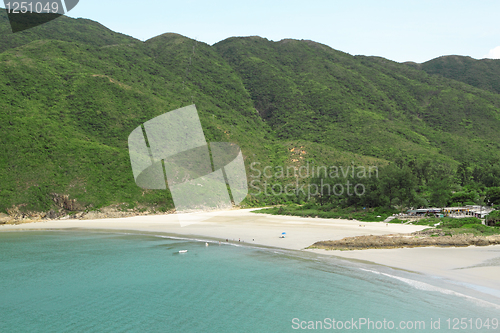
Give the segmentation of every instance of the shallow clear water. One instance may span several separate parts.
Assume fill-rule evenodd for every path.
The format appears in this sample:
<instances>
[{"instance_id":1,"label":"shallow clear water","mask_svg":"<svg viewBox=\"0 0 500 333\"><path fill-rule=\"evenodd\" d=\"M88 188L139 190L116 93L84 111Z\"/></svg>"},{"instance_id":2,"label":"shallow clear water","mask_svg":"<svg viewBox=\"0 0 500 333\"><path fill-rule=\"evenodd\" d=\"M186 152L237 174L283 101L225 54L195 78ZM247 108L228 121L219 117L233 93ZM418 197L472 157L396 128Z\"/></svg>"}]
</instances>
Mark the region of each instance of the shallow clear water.
<instances>
[{"instance_id":1,"label":"shallow clear water","mask_svg":"<svg viewBox=\"0 0 500 333\"><path fill-rule=\"evenodd\" d=\"M379 267L298 253L212 243L207 248L204 242L147 235L119 234L73 231L23 232L0 233L0 332L280 332L292 331L301 325L307 327L310 321L321 321L325 330L332 319L359 323L359 317L374 322L393 321L397 327L401 321L423 321L426 326L421 332L431 331L429 322L441 319L441 331L448 331L446 318L500 319L500 307L451 294L442 285L437 289L420 277ZM361 327L360 332L377 330L374 323L373 328ZM475 327L460 331L480 331ZM184 248L189 252L179 254Z\"/></svg>"}]
</instances>

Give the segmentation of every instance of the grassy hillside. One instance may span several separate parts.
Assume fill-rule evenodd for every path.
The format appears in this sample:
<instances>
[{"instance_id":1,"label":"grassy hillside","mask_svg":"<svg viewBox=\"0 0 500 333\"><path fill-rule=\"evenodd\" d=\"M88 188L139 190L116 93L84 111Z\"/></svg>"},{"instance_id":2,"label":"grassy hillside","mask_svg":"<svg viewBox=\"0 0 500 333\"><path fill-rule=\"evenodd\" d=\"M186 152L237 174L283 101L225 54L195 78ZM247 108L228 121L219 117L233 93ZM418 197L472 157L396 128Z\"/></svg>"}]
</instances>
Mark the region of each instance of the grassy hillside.
<instances>
[{"instance_id":1,"label":"grassy hillside","mask_svg":"<svg viewBox=\"0 0 500 333\"><path fill-rule=\"evenodd\" d=\"M5 12L0 13L0 212L16 206L25 211L46 211L56 208L60 195L67 195L74 200L67 210L91 209L115 203L128 207L147 206L162 210L173 208L169 191L146 191L136 186L132 174L127 147L127 138L132 130L149 119L180 107L196 103L207 141L232 141L242 147L249 176L251 163L258 162L260 166L351 165L386 165L391 161L419 174L419 179L430 179L429 162L454 171L464 160L469 163L461 174L473 173L482 160L500 158L499 95L454 80L429 75L424 71L380 58L352 56L311 41L284 40L275 43L258 37L230 38L212 46L172 33L162 35L144 42L113 32L93 21L61 17L47 24L16 34L10 32ZM274 198L249 198L250 203L257 204L282 202ZM294 179L274 176L267 181L286 182ZM389 194L384 202L392 203L394 194ZM481 170L482 174L493 174L488 170ZM423 180L414 186L427 185ZM405 170L400 178L408 178Z\"/></svg>"},{"instance_id":2,"label":"grassy hillside","mask_svg":"<svg viewBox=\"0 0 500 333\"><path fill-rule=\"evenodd\" d=\"M472 86L496 93L500 93L500 60L496 59L485 59L477 60L470 57L460 56L453 55L455 56L445 56L437 58L415 66L416 68L421 69L430 74L434 74L466 83Z\"/></svg>"},{"instance_id":3,"label":"grassy hillside","mask_svg":"<svg viewBox=\"0 0 500 333\"><path fill-rule=\"evenodd\" d=\"M466 156L476 160L491 155L499 157L500 130L500 96L452 80L431 76L422 71L381 58L359 56L355 57L311 41L285 40L274 42L257 37L231 38L213 45L240 74L261 116L269 123L280 139L298 138L361 154L391 160L398 156L413 156L451 163Z\"/></svg>"},{"instance_id":4,"label":"grassy hillside","mask_svg":"<svg viewBox=\"0 0 500 333\"><path fill-rule=\"evenodd\" d=\"M27 44L36 40L58 40L70 42L78 42L95 46L100 46L141 42L136 39L126 35L114 32L94 21L83 19L72 19L65 16L61 16L53 21L47 23L34 28L13 34L9 23L5 9L0 9L0 52Z\"/></svg>"},{"instance_id":5,"label":"grassy hillside","mask_svg":"<svg viewBox=\"0 0 500 333\"><path fill-rule=\"evenodd\" d=\"M75 209L90 209L113 203L125 203L126 207L143 205L166 209L172 208L172 202L168 191L145 191L136 186L132 176L127 147L127 137L132 130L147 120L171 110L196 103L207 140L236 142L242 147L247 165L257 160L266 165L283 165L291 161L287 143L276 141L270 128L257 113L241 79L227 63L209 46L175 34L165 34L143 43L113 32L91 21L77 20L62 17L49 24L16 34L8 33L1 37L8 41L0 54L0 147L0 211L17 205L24 211L46 211L54 207L56 195L65 194L76 201ZM1 29L7 30L4 16Z\"/></svg>"}]
</instances>

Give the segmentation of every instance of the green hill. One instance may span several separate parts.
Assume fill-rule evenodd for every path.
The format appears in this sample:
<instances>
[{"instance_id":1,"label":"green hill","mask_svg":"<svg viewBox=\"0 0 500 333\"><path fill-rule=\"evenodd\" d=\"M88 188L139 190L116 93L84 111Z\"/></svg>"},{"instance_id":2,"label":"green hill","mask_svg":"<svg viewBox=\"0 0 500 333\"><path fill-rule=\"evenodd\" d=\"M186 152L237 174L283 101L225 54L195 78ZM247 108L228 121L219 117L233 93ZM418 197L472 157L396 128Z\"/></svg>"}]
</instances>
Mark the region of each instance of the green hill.
<instances>
[{"instance_id":1,"label":"green hill","mask_svg":"<svg viewBox=\"0 0 500 333\"><path fill-rule=\"evenodd\" d=\"M485 59L477 60L470 57L460 56L452 55L454 56L445 56L434 59L418 65L416 67L423 70L429 74L436 74L448 78L463 82L475 87L490 91L496 93L500 93L500 60L496 59Z\"/></svg>"},{"instance_id":2,"label":"green hill","mask_svg":"<svg viewBox=\"0 0 500 333\"><path fill-rule=\"evenodd\" d=\"M112 31L93 21L61 17L47 24L15 34L10 33L5 11L0 13L0 212L16 206L25 211L47 211L56 207L60 196L66 195L75 200L68 210L92 209L115 203L128 207L147 206L162 210L173 208L169 191L146 191L136 186L132 174L127 147L127 137L132 130L151 118L180 107L196 103L207 141L232 141L242 147L248 172L252 162L275 166L334 165L385 165L391 161L401 165L410 163L420 174L430 163L454 170L465 162L471 171L500 158L500 95L453 80L428 74L423 70L375 57L353 56L310 41L286 40L272 42L259 37L229 38L212 46L172 33L162 35L143 42ZM260 198L260 203L274 203L275 198ZM479 170L486 174L492 170Z\"/></svg>"},{"instance_id":3,"label":"green hill","mask_svg":"<svg viewBox=\"0 0 500 333\"><path fill-rule=\"evenodd\" d=\"M57 40L71 42L77 42L96 46L100 46L140 42L139 40L123 34L114 32L94 21L83 19L72 19L65 16L61 16L55 20L31 29L18 33L13 34L9 24L7 15L5 10L1 8L0 19L0 52L27 44L36 40Z\"/></svg>"},{"instance_id":4,"label":"green hill","mask_svg":"<svg viewBox=\"0 0 500 333\"><path fill-rule=\"evenodd\" d=\"M449 162L460 159L466 156L476 160L488 156L499 156L500 128L499 116L500 96L458 82L429 75L422 71L381 58L359 56L355 57L311 41L285 40L273 42L257 37L231 38L213 45L240 74L257 109L281 139L299 138L361 154L392 160L397 156L414 156Z\"/></svg>"}]
</instances>

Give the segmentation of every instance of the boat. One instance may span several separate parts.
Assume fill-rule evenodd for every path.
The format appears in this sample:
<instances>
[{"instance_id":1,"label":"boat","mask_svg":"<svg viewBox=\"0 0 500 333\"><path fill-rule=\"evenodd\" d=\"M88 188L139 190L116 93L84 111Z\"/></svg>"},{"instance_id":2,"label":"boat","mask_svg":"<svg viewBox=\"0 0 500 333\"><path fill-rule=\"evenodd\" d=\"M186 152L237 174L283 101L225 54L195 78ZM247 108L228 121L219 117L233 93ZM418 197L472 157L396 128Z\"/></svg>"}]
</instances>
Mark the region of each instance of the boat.
<instances>
[{"instance_id":1,"label":"boat","mask_svg":"<svg viewBox=\"0 0 500 333\"><path fill-rule=\"evenodd\" d=\"M181 250L177 253L184 253L188 252L188 250Z\"/></svg>"}]
</instances>

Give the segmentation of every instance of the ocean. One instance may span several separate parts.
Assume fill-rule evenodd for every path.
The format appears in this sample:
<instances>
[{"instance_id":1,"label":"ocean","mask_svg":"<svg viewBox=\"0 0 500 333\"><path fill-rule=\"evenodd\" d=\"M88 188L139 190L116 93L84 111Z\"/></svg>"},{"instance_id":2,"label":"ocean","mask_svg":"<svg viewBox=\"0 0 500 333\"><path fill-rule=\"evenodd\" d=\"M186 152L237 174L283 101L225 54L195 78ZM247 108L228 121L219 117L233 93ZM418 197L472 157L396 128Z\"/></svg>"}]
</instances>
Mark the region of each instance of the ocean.
<instances>
[{"instance_id":1,"label":"ocean","mask_svg":"<svg viewBox=\"0 0 500 333\"><path fill-rule=\"evenodd\" d=\"M163 235L72 230L58 231L0 232L0 332L292 332L306 330L330 331L385 332L401 330L426 332L441 331L484 332L499 332L500 308L498 299L447 281L377 265L300 252L212 242L207 247L204 240L176 238Z\"/></svg>"}]
</instances>

